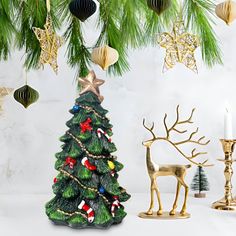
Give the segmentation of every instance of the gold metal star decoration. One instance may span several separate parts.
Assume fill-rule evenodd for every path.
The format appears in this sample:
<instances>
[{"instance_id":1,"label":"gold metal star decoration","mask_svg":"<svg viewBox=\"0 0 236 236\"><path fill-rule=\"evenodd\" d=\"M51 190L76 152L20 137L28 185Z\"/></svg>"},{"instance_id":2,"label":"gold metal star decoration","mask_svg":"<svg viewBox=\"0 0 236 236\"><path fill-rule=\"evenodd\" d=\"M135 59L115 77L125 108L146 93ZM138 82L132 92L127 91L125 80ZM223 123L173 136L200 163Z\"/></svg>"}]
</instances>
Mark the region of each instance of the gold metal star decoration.
<instances>
[{"instance_id":1,"label":"gold metal star decoration","mask_svg":"<svg viewBox=\"0 0 236 236\"><path fill-rule=\"evenodd\" d=\"M62 37L58 36L55 32L52 25L52 21L50 15L48 14L45 25L44 26L44 30L39 28L33 27L33 30L40 44L41 50L41 52L39 64L43 66L45 64L49 64L53 69L56 74L57 74L58 70L57 58L58 50L62 45L64 41Z\"/></svg>"},{"instance_id":2,"label":"gold metal star decoration","mask_svg":"<svg viewBox=\"0 0 236 236\"><path fill-rule=\"evenodd\" d=\"M196 73L198 72L196 62L194 55L196 48L200 45L198 37L194 35L187 32L186 31L183 21L178 19L174 24L172 33L165 32L161 34L158 40L159 45L164 48L166 49L166 54L164 63L163 72L167 71L167 70L172 68L176 65L177 61L179 63L183 63L186 67L190 69Z\"/></svg>"},{"instance_id":3,"label":"gold metal star decoration","mask_svg":"<svg viewBox=\"0 0 236 236\"><path fill-rule=\"evenodd\" d=\"M12 93L14 89L12 88L0 87L0 114L3 112L3 108L2 108L4 96L5 98L6 96L11 94Z\"/></svg>"},{"instance_id":4,"label":"gold metal star decoration","mask_svg":"<svg viewBox=\"0 0 236 236\"><path fill-rule=\"evenodd\" d=\"M97 78L95 73L94 71L90 71L88 75L86 77L80 78L79 77L79 82L82 88L80 92L80 96L81 95L87 92L92 92L97 96L101 103L104 99L104 97L100 95L100 92L99 87L106 81Z\"/></svg>"}]
</instances>

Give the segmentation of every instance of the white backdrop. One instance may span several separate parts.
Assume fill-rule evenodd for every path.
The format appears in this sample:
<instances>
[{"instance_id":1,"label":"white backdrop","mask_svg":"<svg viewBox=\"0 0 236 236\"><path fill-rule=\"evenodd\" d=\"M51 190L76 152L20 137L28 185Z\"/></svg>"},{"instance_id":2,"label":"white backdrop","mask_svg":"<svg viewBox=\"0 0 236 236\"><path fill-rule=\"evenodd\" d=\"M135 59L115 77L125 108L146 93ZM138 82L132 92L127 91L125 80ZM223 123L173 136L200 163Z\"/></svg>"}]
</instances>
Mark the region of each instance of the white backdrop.
<instances>
[{"instance_id":1,"label":"white backdrop","mask_svg":"<svg viewBox=\"0 0 236 236\"><path fill-rule=\"evenodd\" d=\"M195 116L195 126L200 126L200 134L206 135L211 141L207 148L208 153L207 157L215 166L206 170L211 184L211 192L216 193L221 193L224 186L223 165L217 162L215 158L222 157L222 150L219 141L223 136L223 118L225 102L227 99L232 107L234 126L234 132L236 136L236 83L235 78L236 70L235 53L236 23L229 27L221 21L217 20L216 32L220 40L223 56L224 66L216 66L212 69L207 69L202 62L199 48L196 52L196 56L199 72L198 76L181 65L162 75L162 68L165 51L158 46L130 52L129 57L132 69L121 78L108 77L97 65L93 67L99 78L106 80L106 84L100 89L105 98L103 106L110 111L109 116L114 127L114 134L113 139L118 149L117 153L119 160L126 166L120 174L119 182L131 193L136 192L147 192L149 188L145 162L145 149L140 143L151 136L142 128L142 120L145 116L149 122L156 121L156 132L161 135L164 131L162 121L165 111L169 114L170 121L175 118L175 108L177 104L181 104L181 114L186 117L193 107L197 108ZM74 81L75 71L69 68L66 63L65 52L65 45L59 52L59 75L55 76L51 69L47 65L45 70L32 71L28 74L29 84L40 92L40 100L26 110L10 96L5 99L4 106L4 116L0 117L0 128L1 132L0 139L0 193L52 193L51 187L53 178L57 173L54 169L55 158L54 154L60 150L61 143L57 140L67 128L64 123L72 117L68 111L73 106L76 95L76 85ZM0 82L2 86L18 88L24 84L22 65L22 52L14 52L9 61L0 63ZM170 147L164 143L156 144L152 153L156 162L163 163L188 163ZM92 45L93 40L98 35L94 30L94 21L96 15L85 24L88 43ZM170 192L174 191L175 184L174 180L163 178L158 181L162 192ZM192 167L186 178L189 184L196 169ZM236 186L236 174L233 179Z\"/></svg>"}]
</instances>

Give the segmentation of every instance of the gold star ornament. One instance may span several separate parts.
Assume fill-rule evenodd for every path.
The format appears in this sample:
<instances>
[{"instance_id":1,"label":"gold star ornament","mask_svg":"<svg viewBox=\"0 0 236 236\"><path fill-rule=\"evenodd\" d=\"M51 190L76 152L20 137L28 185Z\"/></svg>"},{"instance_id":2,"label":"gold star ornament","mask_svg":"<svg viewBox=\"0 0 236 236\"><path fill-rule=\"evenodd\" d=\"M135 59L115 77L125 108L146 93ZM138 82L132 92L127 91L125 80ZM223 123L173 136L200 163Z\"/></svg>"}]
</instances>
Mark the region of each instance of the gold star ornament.
<instances>
[{"instance_id":1,"label":"gold star ornament","mask_svg":"<svg viewBox=\"0 0 236 236\"><path fill-rule=\"evenodd\" d=\"M14 89L12 88L0 87L0 115L3 111L3 107L2 109L3 103L4 96L5 97L9 95L13 92Z\"/></svg>"},{"instance_id":2,"label":"gold star ornament","mask_svg":"<svg viewBox=\"0 0 236 236\"><path fill-rule=\"evenodd\" d=\"M33 30L40 44L41 49L40 62L39 60L40 65L49 64L53 69L56 74L57 74L58 70L57 58L58 50L62 45L64 40L63 39L63 38L58 36L55 32L52 25L52 21L50 15L48 14L45 25L44 26L44 30L39 28L33 28Z\"/></svg>"},{"instance_id":3,"label":"gold star ornament","mask_svg":"<svg viewBox=\"0 0 236 236\"><path fill-rule=\"evenodd\" d=\"M194 55L195 50L200 46L199 40L197 36L187 33L184 24L185 23L181 20L177 20L174 24L173 28L172 33L165 32L160 35L158 41L159 45L164 48L166 49L166 54L164 63L163 72L167 71L175 66L177 62L179 63L183 63L186 67L190 69L196 73L198 72L196 62Z\"/></svg>"},{"instance_id":4,"label":"gold star ornament","mask_svg":"<svg viewBox=\"0 0 236 236\"><path fill-rule=\"evenodd\" d=\"M95 73L94 71L90 71L88 75L86 77L80 78L79 77L79 82L82 88L80 92L80 96L81 95L87 92L92 92L97 96L101 103L104 99L104 97L100 95L100 92L99 87L106 81L97 78Z\"/></svg>"}]
</instances>

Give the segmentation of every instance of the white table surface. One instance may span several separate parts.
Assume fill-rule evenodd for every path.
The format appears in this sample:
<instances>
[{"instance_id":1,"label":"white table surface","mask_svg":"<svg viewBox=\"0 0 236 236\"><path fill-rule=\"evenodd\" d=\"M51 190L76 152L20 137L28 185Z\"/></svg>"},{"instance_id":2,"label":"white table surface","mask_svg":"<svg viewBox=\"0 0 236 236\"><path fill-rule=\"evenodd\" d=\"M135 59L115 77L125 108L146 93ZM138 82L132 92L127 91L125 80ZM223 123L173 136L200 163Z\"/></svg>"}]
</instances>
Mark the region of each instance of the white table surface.
<instances>
[{"instance_id":1,"label":"white table surface","mask_svg":"<svg viewBox=\"0 0 236 236\"><path fill-rule=\"evenodd\" d=\"M109 230L95 230L91 229L79 230L71 229L64 226L54 226L48 219L44 212L44 204L52 197L48 195L0 195L0 236L48 236L93 235L112 235L116 236L127 235L127 233L135 235L153 235L157 236L164 235L166 236L171 235L186 235L197 236L202 235L227 236L236 235L236 212L224 212L215 210L210 208L211 203L219 198L221 196L209 196L205 199L196 199L191 196L189 197L188 206L188 210L191 214L191 218L186 220L147 220L136 217L140 211L146 210L148 205L149 197L147 194L132 194L132 198L126 205L126 210L128 214L122 224L111 227ZM175 196L171 194L162 194L162 199L165 207L169 209Z\"/></svg>"}]
</instances>

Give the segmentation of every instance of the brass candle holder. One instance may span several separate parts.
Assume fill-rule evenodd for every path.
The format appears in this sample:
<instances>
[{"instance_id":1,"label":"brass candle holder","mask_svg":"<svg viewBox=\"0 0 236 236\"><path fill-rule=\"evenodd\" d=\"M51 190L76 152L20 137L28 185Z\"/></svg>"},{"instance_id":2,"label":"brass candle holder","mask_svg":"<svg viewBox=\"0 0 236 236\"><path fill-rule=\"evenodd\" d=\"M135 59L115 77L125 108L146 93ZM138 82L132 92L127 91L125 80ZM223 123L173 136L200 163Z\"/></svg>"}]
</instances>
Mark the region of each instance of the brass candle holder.
<instances>
[{"instance_id":1,"label":"brass candle holder","mask_svg":"<svg viewBox=\"0 0 236 236\"><path fill-rule=\"evenodd\" d=\"M234 149L236 141L236 140L230 140L223 139L219 140L221 141L225 155L225 159L217 159L220 161L225 163L225 167L224 174L226 182L225 185L225 193L223 198L217 201L212 204L212 208L219 210L224 210L231 211L236 210L236 202L232 195L232 185L231 178L232 180L233 170L232 165L235 160L233 160L232 156Z\"/></svg>"}]
</instances>

